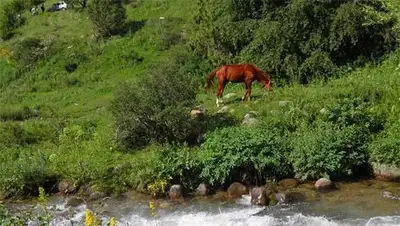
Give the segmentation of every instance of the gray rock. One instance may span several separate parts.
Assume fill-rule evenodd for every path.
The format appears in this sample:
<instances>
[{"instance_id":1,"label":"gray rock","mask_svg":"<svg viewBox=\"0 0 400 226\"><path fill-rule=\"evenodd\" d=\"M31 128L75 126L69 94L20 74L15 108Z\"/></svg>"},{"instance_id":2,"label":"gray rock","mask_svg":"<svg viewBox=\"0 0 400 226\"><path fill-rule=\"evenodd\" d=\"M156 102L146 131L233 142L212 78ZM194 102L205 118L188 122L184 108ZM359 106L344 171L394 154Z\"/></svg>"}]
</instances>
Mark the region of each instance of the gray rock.
<instances>
[{"instance_id":1,"label":"gray rock","mask_svg":"<svg viewBox=\"0 0 400 226\"><path fill-rule=\"evenodd\" d=\"M209 192L209 190L206 184L202 183L197 187L196 191L198 195L202 196L206 196Z\"/></svg>"},{"instance_id":2,"label":"gray rock","mask_svg":"<svg viewBox=\"0 0 400 226\"><path fill-rule=\"evenodd\" d=\"M277 199L278 203L294 203L303 202L306 200L306 196L303 194L299 192L287 192L283 193L276 193L275 195L276 201Z\"/></svg>"},{"instance_id":3,"label":"gray rock","mask_svg":"<svg viewBox=\"0 0 400 226\"><path fill-rule=\"evenodd\" d=\"M251 198L251 204L256 205L264 205L262 206L269 205L270 200L268 196L267 195L266 188L264 187L256 187L252 189L251 190L250 194Z\"/></svg>"},{"instance_id":4,"label":"gray rock","mask_svg":"<svg viewBox=\"0 0 400 226\"><path fill-rule=\"evenodd\" d=\"M299 183L296 179L292 178L286 178L288 179L284 179L278 182L279 186L280 186L286 189L289 189L297 187Z\"/></svg>"},{"instance_id":5,"label":"gray rock","mask_svg":"<svg viewBox=\"0 0 400 226\"><path fill-rule=\"evenodd\" d=\"M68 199L65 205L67 207L75 207L80 205L85 202L84 201L82 198L75 197L72 197L68 198Z\"/></svg>"},{"instance_id":6,"label":"gray rock","mask_svg":"<svg viewBox=\"0 0 400 226\"><path fill-rule=\"evenodd\" d=\"M236 93L229 93L225 95L224 94L223 99L230 99L237 96Z\"/></svg>"},{"instance_id":7,"label":"gray rock","mask_svg":"<svg viewBox=\"0 0 400 226\"><path fill-rule=\"evenodd\" d=\"M334 185L331 180L330 180L326 178L320 178L315 184L315 188L318 190L326 190L333 189L334 187Z\"/></svg>"},{"instance_id":8,"label":"gray rock","mask_svg":"<svg viewBox=\"0 0 400 226\"><path fill-rule=\"evenodd\" d=\"M58 185L58 189L61 193L66 194L75 192L76 188L76 186L70 181L61 181Z\"/></svg>"},{"instance_id":9,"label":"gray rock","mask_svg":"<svg viewBox=\"0 0 400 226\"><path fill-rule=\"evenodd\" d=\"M182 189L181 185L172 185L169 190L169 196L172 200L176 200L182 198Z\"/></svg>"},{"instance_id":10,"label":"gray rock","mask_svg":"<svg viewBox=\"0 0 400 226\"><path fill-rule=\"evenodd\" d=\"M379 164L374 163L373 166L373 171L376 178L381 180L390 181L400 182L400 168Z\"/></svg>"},{"instance_id":11,"label":"gray rock","mask_svg":"<svg viewBox=\"0 0 400 226\"><path fill-rule=\"evenodd\" d=\"M227 106L223 106L220 110L219 109L217 113L225 113L229 111L229 107Z\"/></svg>"},{"instance_id":12,"label":"gray rock","mask_svg":"<svg viewBox=\"0 0 400 226\"><path fill-rule=\"evenodd\" d=\"M227 191L229 199L230 198L236 198L241 197L241 196L249 193L248 188L244 185L238 182L233 182L229 187Z\"/></svg>"},{"instance_id":13,"label":"gray rock","mask_svg":"<svg viewBox=\"0 0 400 226\"><path fill-rule=\"evenodd\" d=\"M293 102L289 101L279 101L279 105L280 107L284 107L290 104L291 103Z\"/></svg>"},{"instance_id":14,"label":"gray rock","mask_svg":"<svg viewBox=\"0 0 400 226\"><path fill-rule=\"evenodd\" d=\"M93 201L101 199L107 196L105 195L107 194L100 192L94 192L89 195L89 200Z\"/></svg>"}]
</instances>

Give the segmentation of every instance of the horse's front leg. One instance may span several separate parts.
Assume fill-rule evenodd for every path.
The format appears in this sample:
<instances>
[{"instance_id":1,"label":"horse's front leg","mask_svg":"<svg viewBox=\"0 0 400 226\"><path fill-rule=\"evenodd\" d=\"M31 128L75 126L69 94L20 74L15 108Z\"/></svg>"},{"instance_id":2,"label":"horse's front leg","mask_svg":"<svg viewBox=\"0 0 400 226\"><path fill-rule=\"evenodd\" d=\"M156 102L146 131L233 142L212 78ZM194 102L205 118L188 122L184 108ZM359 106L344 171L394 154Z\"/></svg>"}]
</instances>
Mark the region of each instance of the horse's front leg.
<instances>
[{"instance_id":1,"label":"horse's front leg","mask_svg":"<svg viewBox=\"0 0 400 226\"><path fill-rule=\"evenodd\" d=\"M251 88L252 84L253 83L249 82L246 81L245 83L246 91L242 98L242 101L245 101L246 97L248 98L248 103L250 103L251 99Z\"/></svg>"},{"instance_id":2,"label":"horse's front leg","mask_svg":"<svg viewBox=\"0 0 400 226\"><path fill-rule=\"evenodd\" d=\"M223 82L219 82L218 85L216 99L216 103L217 107L221 107L220 106L219 104L223 102L221 98L222 95L224 90L225 83Z\"/></svg>"}]
</instances>

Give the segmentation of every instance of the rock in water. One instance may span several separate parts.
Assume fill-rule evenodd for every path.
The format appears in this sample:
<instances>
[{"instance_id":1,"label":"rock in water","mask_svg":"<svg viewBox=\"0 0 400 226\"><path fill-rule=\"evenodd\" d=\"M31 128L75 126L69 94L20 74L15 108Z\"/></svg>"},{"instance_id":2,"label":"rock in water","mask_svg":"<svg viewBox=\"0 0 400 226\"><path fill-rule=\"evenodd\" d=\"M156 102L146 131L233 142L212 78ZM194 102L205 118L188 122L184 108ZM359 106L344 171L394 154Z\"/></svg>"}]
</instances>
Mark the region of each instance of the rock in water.
<instances>
[{"instance_id":1,"label":"rock in water","mask_svg":"<svg viewBox=\"0 0 400 226\"><path fill-rule=\"evenodd\" d=\"M282 188L288 189L297 187L299 183L296 179L292 178L287 178L289 179L284 179L278 182L279 186L284 187Z\"/></svg>"},{"instance_id":2,"label":"rock in water","mask_svg":"<svg viewBox=\"0 0 400 226\"><path fill-rule=\"evenodd\" d=\"M202 196L206 196L209 192L207 187L206 184L202 183L201 183L196 190L198 195Z\"/></svg>"},{"instance_id":3,"label":"rock in water","mask_svg":"<svg viewBox=\"0 0 400 226\"><path fill-rule=\"evenodd\" d=\"M334 187L334 186L331 180L330 180L326 178L320 178L315 184L315 188L318 190L326 190L333 189Z\"/></svg>"},{"instance_id":4,"label":"rock in water","mask_svg":"<svg viewBox=\"0 0 400 226\"><path fill-rule=\"evenodd\" d=\"M169 197L173 200L177 200L181 198L182 198L182 189L181 185L172 185L169 191Z\"/></svg>"},{"instance_id":5,"label":"rock in water","mask_svg":"<svg viewBox=\"0 0 400 226\"><path fill-rule=\"evenodd\" d=\"M75 192L76 188L72 182L68 181L61 181L58 185L58 189L62 194L66 194Z\"/></svg>"},{"instance_id":6,"label":"rock in water","mask_svg":"<svg viewBox=\"0 0 400 226\"><path fill-rule=\"evenodd\" d=\"M269 201L269 197L267 195L265 187L256 187L252 189L250 193L251 197L251 203L255 205L268 205L270 200Z\"/></svg>"},{"instance_id":7,"label":"rock in water","mask_svg":"<svg viewBox=\"0 0 400 226\"><path fill-rule=\"evenodd\" d=\"M229 187L227 191L228 193L228 197L231 198L235 198L240 197L245 194L249 194L247 193L249 192L246 186L238 182L233 182Z\"/></svg>"}]
</instances>

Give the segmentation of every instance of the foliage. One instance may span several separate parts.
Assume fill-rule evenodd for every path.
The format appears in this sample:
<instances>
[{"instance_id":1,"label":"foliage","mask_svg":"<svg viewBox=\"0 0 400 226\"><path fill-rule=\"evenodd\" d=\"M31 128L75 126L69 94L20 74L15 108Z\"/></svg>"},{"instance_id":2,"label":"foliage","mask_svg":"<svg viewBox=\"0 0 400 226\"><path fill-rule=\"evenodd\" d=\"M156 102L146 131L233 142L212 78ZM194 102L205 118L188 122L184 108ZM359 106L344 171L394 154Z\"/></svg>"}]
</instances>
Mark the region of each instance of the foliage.
<instances>
[{"instance_id":1,"label":"foliage","mask_svg":"<svg viewBox=\"0 0 400 226\"><path fill-rule=\"evenodd\" d=\"M267 71L272 73L277 80L293 82L308 83L313 79L326 79L350 67L359 65L370 60L375 60L394 49L396 42L394 27L396 20L381 1L347 1L291 0L287 1L257 0L246 1L240 0L226 0L217 2L206 0L198 0L199 10L195 20L197 24L197 31L190 43L195 53L208 58L214 65L229 62L243 61L256 63Z\"/></svg>"},{"instance_id":2,"label":"foliage","mask_svg":"<svg viewBox=\"0 0 400 226\"><path fill-rule=\"evenodd\" d=\"M4 40L8 40L9 39L14 35L15 29L21 26L25 23L25 20L22 14L22 13L24 9L24 2L20 0L14 0L7 2L1 7L0 8L0 38Z\"/></svg>"},{"instance_id":3,"label":"foliage","mask_svg":"<svg viewBox=\"0 0 400 226\"><path fill-rule=\"evenodd\" d=\"M98 37L107 37L121 32L125 25L126 15L125 8L124 8L121 0L93 0L89 6L89 17L94 25L95 31Z\"/></svg>"},{"instance_id":4,"label":"foliage","mask_svg":"<svg viewBox=\"0 0 400 226\"><path fill-rule=\"evenodd\" d=\"M317 122L314 126L302 128L295 133L292 144L293 148L290 158L294 168L296 178L303 180L310 179L317 179L321 177L330 177L335 178L340 177L357 176L368 172L368 162L367 143L369 136L365 134L363 129L353 125L349 126L340 127L324 122Z\"/></svg>"},{"instance_id":5,"label":"foliage","mask_svg":"<svg viewBox=\"0 0 400 226\"><path fill-rule=\"evenodd\" d=\"M29 38L21 41L16 44L13 51L13 57L21 66L25 67L29 67L40 60L46 56L46 52L48 47L46 47L40 39L34 38Z\"/></svg>"},{"instance_id":6,"label":"foliage","mask_svg":"<svg viewBox=\"0 0 400 226\"><path fill-rule=\"evenodd\" d=\"M240 173L246 173L249 178L246 179L253 183L263 184L267 178L272 179L290 176L292 172L290 165L286 160L289 152L288 146L286 142L287 138L278 128L258 127L229 127L216 130L217 131L207 134L205 143L203 145L199 157L203 166L201 176L211 184L226 184L234 180L242 181Z\"/></svg>"},{"instance_id":7,"label":"foliage","mask_svg":"<svg viewBox=\"0 0 400 226\"><path fill-rule=\"evenodd\" d=\"M123 84L118 89L113 104L113 111L116 118L117 134L117 140L125 147L130 148L145 145L152 140L159 142L178 142L189 141L198 134L197 121L189 118L190 107L195 104L197 89L192 76L187 73L184 66L175 60L172 60L161 65L153 66L146 76L140 78L136 84ZM186 92L181 92L183 87Z\"/></svg>"},{"instance_id":8,"label":"foliage","mask_svg":"<svg viewBox=\"0 0 400 226\"><path fill-rule=\"evenodd\" d=\"M400 130L400 120L394 120L387 124L387 128L384 129L382 133L377 136L370 144L369 149L371 157L371 161L374 163L383 164L396 167L400 167L400 141L398 138Z\"/></svg>"},{"instance_id":9,"label":"foliage","mask_svg":"<svg viewBox=\"0 0 400 226\"><path fill-rule=\"evenodd\" d=\"M192 147L192 149L186 146L167 145L160 150L160 163L158 171L159 171L159 177L168 180L170 184L181 184L185 188L189 190L194 190L200 182L198 176L200 173L200 163L198 159L198 151Z\"/></svg>"}]
</instances>

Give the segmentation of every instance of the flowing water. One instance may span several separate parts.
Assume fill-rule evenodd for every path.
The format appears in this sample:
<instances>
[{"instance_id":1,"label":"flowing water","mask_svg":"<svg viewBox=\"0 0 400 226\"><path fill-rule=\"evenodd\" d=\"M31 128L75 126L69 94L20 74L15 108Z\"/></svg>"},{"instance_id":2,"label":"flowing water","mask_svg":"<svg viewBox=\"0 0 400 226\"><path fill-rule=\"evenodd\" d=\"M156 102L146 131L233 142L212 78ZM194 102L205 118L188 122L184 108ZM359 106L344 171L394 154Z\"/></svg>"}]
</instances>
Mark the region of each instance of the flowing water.
<instances>
[{"instance_id":1,"label":"flowing water","mask_svg":"<svg viewBox=\"0 0 400 226\"><path fill-rule=\"evenodd\" d=\"M228 201L216 196L190 199L180 203L161 200L156 201L157 208L152 212L149 206L150 199L135 193L128 193L123 196L110 198L90 203L86 203L73 207L66 207L66 198L55 196L49 200L52 212L55 216L51 224L59 226L84 225L85 211L87 207L100 215L106 224L111 216L116 217L118 225L163 225L167 226L192 225L202 226L207 225L217 225L226 226L230 225L251 226L263 225L280 226L310 225L321 226L327 225L331 226L342 225L385 226L400 225L400 184L375 181L366 181L354 183L343 183L337 191L325 193L316 192L308 187L301 187L297 189L307 195L307 201L293 204L279 204L275 206L263 207L250 205L250 196L245 196L234 201ZM25 208L32 208L36 203L8 203L9 208L17 212Z\"/></svg>"}]
</instances>

